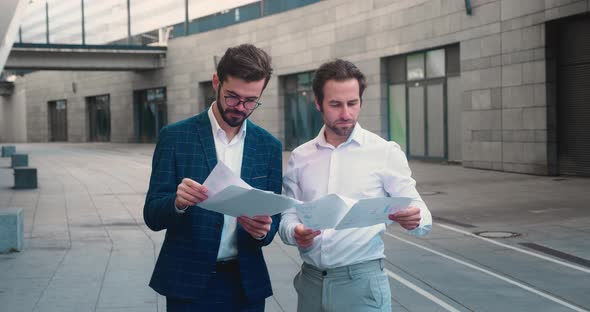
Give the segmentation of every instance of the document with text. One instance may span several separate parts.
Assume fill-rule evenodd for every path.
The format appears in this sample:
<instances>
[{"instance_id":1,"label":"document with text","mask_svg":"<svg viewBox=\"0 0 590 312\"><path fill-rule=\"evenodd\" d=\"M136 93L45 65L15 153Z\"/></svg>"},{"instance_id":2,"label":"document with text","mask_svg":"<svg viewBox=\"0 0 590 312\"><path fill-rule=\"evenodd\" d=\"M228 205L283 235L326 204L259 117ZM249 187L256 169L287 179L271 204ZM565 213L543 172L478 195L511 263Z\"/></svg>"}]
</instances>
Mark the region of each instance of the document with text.
<instances>
[{"instance_id":1,"label":"document with text","mask_svg":"<svg viewBox=\"0 0 590 312\"><path fill-rule=\"evenodd\" d=\"M401 197L384 197L355 200L335 194L328 194L316 200L296 205L296 212L298 217L305 226L314 230L331 229L341 230L343 229L364 227L386 223L388 220L388 215L404 209L408 208L412 200L411 198Z\"/></svg>"},{"instance_id":2,"label":"document with text","mask_svg":"<svg viewBox=\"0 0 590 312\"><path fill-rule=\"evenodd\" d=\"M265 215L274 215L294 206L298 201L291 198L273 193L273 192L256 189L251 187L222 162L217 164L203 184L208 190L208 199L198 204L199 207L235 217L244 216L251 217Z\"/></svg>"}]
</instances>

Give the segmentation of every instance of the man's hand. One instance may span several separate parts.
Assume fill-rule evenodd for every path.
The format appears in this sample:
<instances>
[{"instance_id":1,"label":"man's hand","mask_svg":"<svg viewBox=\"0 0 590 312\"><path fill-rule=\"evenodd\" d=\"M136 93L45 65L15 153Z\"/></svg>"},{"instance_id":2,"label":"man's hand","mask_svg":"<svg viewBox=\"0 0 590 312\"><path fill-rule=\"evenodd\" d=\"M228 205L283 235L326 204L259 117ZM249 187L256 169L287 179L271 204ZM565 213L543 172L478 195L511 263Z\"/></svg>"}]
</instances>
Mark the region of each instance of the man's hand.
<instances>
[{"instance_id":1,"label":"man's hand","mask_svg":"<svg viewBox=\"0 0 590 312\"><path fill-rule=\"evenodd\" d=\"M207 199L208 197L206 194L208 190L206 187L189 178L184 178L181 183L178 185L176 194L175 205L178 209L184 209L190 206L195 205Z\"/></svg>"},{"instance_id":2,"label":"man's hand","mask_svg":"<svg viewBox=\"0 0 590 312\"><path fill-rule=\"evenodd\" d=\"M322 232L318 230L314 231L311 229L307 228L302 224L298 224L294 229L294 237L298 245L302 248L306 248L312 245L313 243L314 238Z\"/></svg>"},{"instance_id":3,"label":"man's hand","mask_svg":"<svg viewBox=\"0 0 590 312\"><path fill-rule=\"evenodd\" d=\"M269 216L255 216L251 218L244 216L237 217L237 221L253 238L258 239L265 237L270 230L272 222L272 218Z\"/></svg>"},{"instance_id":4,"label":"man's hand","mask_svg":"<svg viewBox=\"0 0 590 312\"><path fill-rule=\"evenodd\" d=\"M397 212L388 216L390 220L397 222L402 227L407 230L412 230L418 227L421 219L420 212L420 208L414 207L409 207L409 208Z\"/></svg>"}]
</instances>

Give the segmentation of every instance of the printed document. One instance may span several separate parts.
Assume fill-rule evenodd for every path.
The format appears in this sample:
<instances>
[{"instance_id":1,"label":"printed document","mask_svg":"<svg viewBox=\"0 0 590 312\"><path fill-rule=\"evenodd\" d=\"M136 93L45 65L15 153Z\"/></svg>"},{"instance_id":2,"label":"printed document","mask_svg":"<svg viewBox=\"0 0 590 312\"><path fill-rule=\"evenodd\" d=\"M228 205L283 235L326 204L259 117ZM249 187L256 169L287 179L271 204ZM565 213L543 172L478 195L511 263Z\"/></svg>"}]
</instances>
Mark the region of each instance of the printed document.
<instances>
[{"instance_id":1,"label":"printed document","mask_svg":"<svg viewBox=\"0 0 590 312\"><path fill-rule=\"evenodd\" d=\"M198 204L199 207L235 217L244 216L250 217L264 215L274 215L294 206L298 201L285 196L275 194L269 191L265 191L253 188L239 177L228 167L220 160L203 184L208 188L208 199Z\"/></svg>"},{"instance_id":2,"label":"printed document","mask_svg":"<svg viewBox=\"0 0 590 312\"><path fill-rule=\"evenodd\" d=\"M314 230L331 229L341 230L343 229L365 227L388 222L388 215L404 209L408 208L412 200L405 197L384 197L355 200L335 194L328 194L316 200L296 205L296 212L298 217L305 226Z\"/></svg>"}]
</instances>

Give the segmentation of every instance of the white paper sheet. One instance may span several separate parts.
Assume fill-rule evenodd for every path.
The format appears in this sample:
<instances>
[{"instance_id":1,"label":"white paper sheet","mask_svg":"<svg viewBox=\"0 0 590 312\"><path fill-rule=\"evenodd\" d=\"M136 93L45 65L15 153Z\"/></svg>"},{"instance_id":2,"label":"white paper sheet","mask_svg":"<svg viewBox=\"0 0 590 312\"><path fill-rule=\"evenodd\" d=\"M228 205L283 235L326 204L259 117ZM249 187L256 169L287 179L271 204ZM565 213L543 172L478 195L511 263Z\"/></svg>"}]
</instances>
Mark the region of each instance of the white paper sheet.
<instances>
[{"instance_id":1,"label":"white paper sheet","mask_svg":"<svg viewBox=\"0 0 590 312\"><path fill-rule=\"evenodd\" d=\"M316 230L329 229L333 228L337 230L370 226L387 222L388 215L407 208L410 204L412 199L403 197L384 197L364 199L358 201L342 196L335 194L328 194L316 200L309 202L296 205L296 211L299 218L306 227Z\"/></svg>"},{"instance_id":2,"label":"white paper sheet","mask_svg":"<svg viewBox=\"0 0 590 312\"><path fill-rule=\"evenodd\" d=\"M227 187L233 185L241 187L247 189L253 188L250 186L238 176L226 165L219 160L217 164L213 169L207 178L204 182L203 185L207 187L208 191L207 193L208 197L213 197Z\"/></svg>"},{"instance_id":3,"label":"white paper sheet","mask_svg":"<svg viewBox=\"0 0 590 312\"><path fill-rule=\"evenodd\" d=\"M294 206L298 201L269 191L265 191L253 188L235 174L221 161L217 164L203 184L208 188L208 199L200 203L198 206L205 209L236 217L243 216L254 217L252 216L274 215Z\"/></svg>"}]
</instances>

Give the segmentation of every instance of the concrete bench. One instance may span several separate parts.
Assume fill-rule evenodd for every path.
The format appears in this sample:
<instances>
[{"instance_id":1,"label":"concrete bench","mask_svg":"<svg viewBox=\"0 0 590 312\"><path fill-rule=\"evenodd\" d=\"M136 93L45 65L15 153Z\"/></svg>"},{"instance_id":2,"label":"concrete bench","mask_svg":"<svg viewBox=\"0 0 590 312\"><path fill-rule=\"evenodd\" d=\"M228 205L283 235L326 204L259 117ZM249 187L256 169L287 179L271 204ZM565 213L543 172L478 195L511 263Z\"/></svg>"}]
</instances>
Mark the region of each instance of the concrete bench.
<instances>
[{"instance_id":1,"label":"concrete bench","mask_svg":"<svg viewBox=\"0 0 590 312\"><path fill-rule=\"evenodd\" d=\"M0 253L3 253L13 251L19 251L23 250L24 244L24 236L23 232L24 224L24 214L22 208L0 208Z\"/></svg>"},{"instance_id":2,"label":"concrete bench","mask_svg":"<svg viewBox=\"0 0 590 312\"><path fill-rule=\"evenodd\" d=\"M15 153L11 155L11 166L12 168L19 167L27 167L28 165L28 154Z\"/></svg>"},{"instance_id":3,"label":"concrete bench","mask_svg":"<svg viewBox=\"0 0 590 312\"><path fill-rule=\"evenodd\" d=\"M16 153L16 147L12 145L7 145L9 146L2 146L2 157L11 157L12 154Z\"/></svg>"},{"instance_id":4,"label":"concrete bench","mask_svg":"<svg viewBox=\"0 0 590 312\"><path fill-rule=\"evenodd\" d=\"M29 167L14 167L14 189L33 189L37 188L37 169Z\"/></svg>"}]
</instances>

